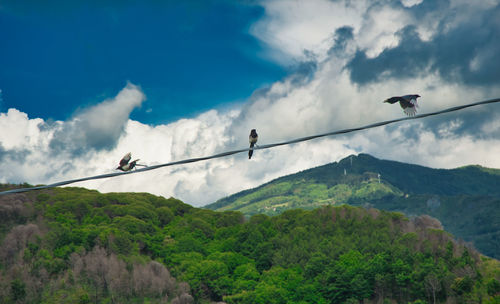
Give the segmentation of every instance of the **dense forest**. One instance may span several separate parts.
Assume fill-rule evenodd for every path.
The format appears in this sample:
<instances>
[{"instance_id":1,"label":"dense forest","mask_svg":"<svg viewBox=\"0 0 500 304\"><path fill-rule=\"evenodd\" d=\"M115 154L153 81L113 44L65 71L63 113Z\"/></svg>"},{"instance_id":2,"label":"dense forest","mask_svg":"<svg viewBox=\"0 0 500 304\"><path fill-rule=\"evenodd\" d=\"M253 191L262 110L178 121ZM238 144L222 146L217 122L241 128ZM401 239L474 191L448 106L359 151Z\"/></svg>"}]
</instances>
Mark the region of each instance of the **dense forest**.
<instances>
[{"instance_id":1,"label":"dense forest","mask_svg":"<svg viewBox=\"0 0 500 304\"><path fill-rule=\"evenodd\" d=\"M58 188L22 194L1 196L0 213L0 303L205 303L221 301L228 303L383 303L498 303L500 299L500 267L498 261L480 255L476 250L454 240L435 219L425 216L409 219L398 213L347 206L336 207L328 206L309 211L297 209L275 216L255 215L247 219L239 212L217 212L193 207L173 198L167 199L144 193L101 193L80 188Z\"/></svg>"},{"instance_id":2,"label":"dense forest","mask_svg":"<svg viewBox=\"0 0 500 304\"><path fill-rule=\"evenodd\" d=\"M430 215L440 220L446 230L452 233L457 237L473 243L480 252L494 258L500 259L500 186L500 170L474 166L468 166L455 169L436 169L393 161L381 160L366 154L360 154L356 156L350 156L340 161L282 177L253 189L246 190L222 199L205 207L212 210L223 211L230 210L243 212L246 216L260 213L275 215L290 209L300 208L311 210L326 205L339 205L346 204L402 212L407 216Z\"/></svg>"},{"instance_id":3,"label":"dense forest","mask_svg":"<svg viewBox=\"0 0 500 304\"><path fill-rule=\"evenodd\" d=\"M310 211L292 210L277 216L256 215L247 219L239 212L217 212L192 207L173 198L167 199L143 193L115 193L105 194L80 188L58 188L48 191L2 196L0 207L1 226L0 273L0 303L205 303L221 301L228 303L470 303L498 303L500 299L500 267L498 261L484 257L472 248L457 242L444 231L437 220L423 215L410 220L401 214L348 206L335 207L327 206Z\"/></svg>"}]
</instances>

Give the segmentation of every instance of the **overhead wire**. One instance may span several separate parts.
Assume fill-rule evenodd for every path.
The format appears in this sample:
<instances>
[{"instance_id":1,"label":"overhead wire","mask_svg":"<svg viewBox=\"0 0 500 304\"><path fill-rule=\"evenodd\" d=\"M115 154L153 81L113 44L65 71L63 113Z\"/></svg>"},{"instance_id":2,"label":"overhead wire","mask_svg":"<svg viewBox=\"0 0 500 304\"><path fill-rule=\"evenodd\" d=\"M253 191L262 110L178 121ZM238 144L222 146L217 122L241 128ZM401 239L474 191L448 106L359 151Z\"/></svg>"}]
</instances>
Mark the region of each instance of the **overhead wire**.
<instances>
[{"instance_id":1,"label":"overhead wire","mask_svg":"<svg viewBox=\"0 0 500 304\"><path fill-rule=\"evenodd\" d=\"M239 153L247 152L250 150L260 150L267 149L279 146L288 145L311 140L318 138L349 133L382 126L408 120L414 120L456 111L475 106L495 103L500 102L500 98L488 100L457 106L434 112L427 113L369 124L364 126L340 130L303 137L281 142L256 146L252 148L246 148L223 152L214 155L187 159L149 166L132 171L111 173L88 177L80 178L58 182L52 184L25 188L18 188L0 192L0 195L19 193L36 190L51 188L89 180L94 180L139 173L165 167L191 163L212 159L225 157Z\"/></svg>"}]
</instances>

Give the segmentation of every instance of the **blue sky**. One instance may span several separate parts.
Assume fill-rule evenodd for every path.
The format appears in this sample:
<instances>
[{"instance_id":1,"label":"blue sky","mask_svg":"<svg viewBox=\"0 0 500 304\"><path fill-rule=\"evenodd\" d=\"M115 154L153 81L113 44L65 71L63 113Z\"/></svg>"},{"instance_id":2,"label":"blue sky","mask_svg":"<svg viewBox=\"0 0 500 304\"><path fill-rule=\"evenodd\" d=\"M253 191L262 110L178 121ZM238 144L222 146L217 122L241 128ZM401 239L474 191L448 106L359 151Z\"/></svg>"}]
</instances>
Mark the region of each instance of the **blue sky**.
<instances>
[{"instance_id":1,"label":"blue sky","mask_svg":"<svg viewBox=\"0 0 500 304\"><path fill-rule=\"evenodd\" d=\"M500 96L500 0L478 1L450 0L328 0L183 1L180 5L173 1L70 1L54 0L49 2L2 0L0 8L0 182L42 184L113 172L122 156L129 151L145 165L154 165L248 147L248 135L251 129L257 129L260 145L304 136L360 126L404 116L400 106L381 103L388 97L409 94L420 94L418 113L427 113ZM500 104L492 104L462 111L263 151L256 151L250 161L244 154L121 177L74 184L103 191L138 191L176 197L197 206L213 202L221 197L259 185L281 176L339 160L351 154L367 153L376 157L438 168L452 168L472 164L500 169Z\"/></svg>"},{"instance_id":2,"label":"blue sky","mask_svg":"<svg viewBox=\"0 0 500 304\"><path fill-rule=\"evenodd\" d=\"M265 86L283 77L287 72L285 67L265 57L266 46L248 32L249 26L263 15L263 7L228 1L204 2L170 2L131 1L120 4L104 1L102 5L94 3L87 5L76 2L70 6L57 1L49 8L28 2L22 5L7 1L5 6L0 6L0 36L2 40L0 51L0 85L4 98L0 111L13 107L28 113L33 117L60 120L68 119L76 109L88 106L114 96L128 82L139 85L148 98L130 117L152 125L167 122L183 117L190 117L212 108L228 103L240 102L258 88Z\"/></svg>"}]
</instances>

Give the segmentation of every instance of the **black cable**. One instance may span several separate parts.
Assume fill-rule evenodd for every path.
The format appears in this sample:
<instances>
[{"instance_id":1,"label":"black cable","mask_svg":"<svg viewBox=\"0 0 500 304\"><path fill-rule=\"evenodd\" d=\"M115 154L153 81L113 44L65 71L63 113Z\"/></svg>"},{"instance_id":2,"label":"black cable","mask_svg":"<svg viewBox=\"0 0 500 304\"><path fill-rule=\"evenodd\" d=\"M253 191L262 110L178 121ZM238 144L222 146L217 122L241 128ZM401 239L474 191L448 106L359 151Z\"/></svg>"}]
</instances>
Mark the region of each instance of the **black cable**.
<instances>
[{"instance_id":1,"label":"black cable","mask_svg":"<svg viewBox=\"0 0 500 304\"><path fill-rule=\"evenodd\" d=\"M320 134L304 137L282 142L257 146L252 149L255 150L267 149L279 146L293 144L318 138L323 137L349 133L356 131L373 128L390 124L403 121L423 118L442 114L460 110L474 106L500 102L500 98L498 98L489 100L458 106L446 109L440 111L423 114L375 123L360 127L346 129ZM56 187L78 182L90 180L107 178L112 177L143 172L169 166L173 166L229 156L235 154L249 151L251 148L245 148L236 150L224 152L209 156L194 158L171 162L163 164L149 166L139 169L133 171L104 174L95 176L63 181L47 185L25 188L14 189L0 192L0 195L25 192L29 191Z\"/></svg>"}]
</instances>

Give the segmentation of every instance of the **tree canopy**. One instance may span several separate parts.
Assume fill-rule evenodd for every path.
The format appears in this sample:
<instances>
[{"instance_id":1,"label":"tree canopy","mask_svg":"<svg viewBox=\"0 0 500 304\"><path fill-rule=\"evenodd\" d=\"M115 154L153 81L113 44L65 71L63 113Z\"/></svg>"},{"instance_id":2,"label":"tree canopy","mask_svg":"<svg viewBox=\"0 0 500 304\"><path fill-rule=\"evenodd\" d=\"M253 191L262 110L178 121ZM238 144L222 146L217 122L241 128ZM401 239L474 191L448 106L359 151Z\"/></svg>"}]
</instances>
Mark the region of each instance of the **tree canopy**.
<instances>
[{"instance_id":1,"label":"tree canopy","mask_svg":"<svg viewBox=\"0 0 500 304\"><path fill-rule=\"evenodd\" d=\"M0 253L0 303L206 303L218 301L230 303L366 303L383 301L443 303L449 299L459 302L494 302L500 300L500 269L498 261L481 256L476 250L457 241L441 228L439 221L426 216L409 219L399 213L347 206L327 206L308 211L297 209L272 217L259 214L246 219L242 213L233 211L219 212L192 207L174 198L167 199L144 193L101 193L80 188L58 188L33 195L21 194L8 196L10 209L0 209L1 217L10 219L0 232L2 237Z\"/></svg>"}]
</instances>

